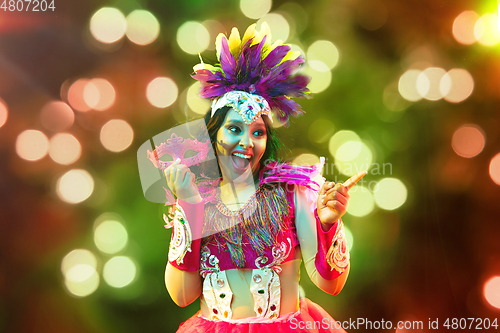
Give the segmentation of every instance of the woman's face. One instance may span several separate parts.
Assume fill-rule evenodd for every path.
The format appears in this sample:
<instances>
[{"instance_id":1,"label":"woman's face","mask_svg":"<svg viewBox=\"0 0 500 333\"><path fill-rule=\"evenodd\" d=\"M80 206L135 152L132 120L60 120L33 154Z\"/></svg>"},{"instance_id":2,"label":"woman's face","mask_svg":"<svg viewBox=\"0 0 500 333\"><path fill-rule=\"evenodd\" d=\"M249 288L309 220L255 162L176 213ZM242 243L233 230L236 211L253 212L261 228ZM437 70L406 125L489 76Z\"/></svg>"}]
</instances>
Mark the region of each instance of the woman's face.
<instances>
[{"instance_id":1,"label":"woman's face","mask_svg":"<svg viewBox=\"0 0 500 333\"><path fill-rule=\"evenodd\" d=\"M234 180L246 172L250 171L253 173L258 172L260 160L266 150L267 134L265 123L260 115L251 125L246 125L240 115L231 108L227 114L225 120L217 133L217 138L216 147L220 165L224 175Z\"/></svg>"}]
</instances>

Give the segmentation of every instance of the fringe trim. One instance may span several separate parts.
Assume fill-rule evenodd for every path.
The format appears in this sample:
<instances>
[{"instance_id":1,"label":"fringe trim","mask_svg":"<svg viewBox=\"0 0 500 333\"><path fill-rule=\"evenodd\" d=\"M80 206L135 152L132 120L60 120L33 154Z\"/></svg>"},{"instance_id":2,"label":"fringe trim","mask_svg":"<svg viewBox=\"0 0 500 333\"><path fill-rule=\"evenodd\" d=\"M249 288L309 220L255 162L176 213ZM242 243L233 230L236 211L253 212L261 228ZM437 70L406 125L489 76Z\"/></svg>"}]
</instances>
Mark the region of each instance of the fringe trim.
<instances>
[{"instance_id":1,"label":"fringe trim","mask_svg":"<svg viewBox=\"0 0 500 333\"><path fill-rule=\"evenodd\" d=\"M245 259L243 251L243 239L248 240L251 246L261 255L265 255L265 250L271 248L277 241L277 237L280 232L286 232L289 228L287 222L290 215L290 208L285 191L282 186L276 186L276 184L268 184L272 186L264 185L260 186L254 194L247 202L243 208L237 211L230 211L218 198L213 202L207 203L205 209L203 235L210 235L202 239L202 246L211 243L216 243L220 250L227 249L230 253L233 264L240 268L245 267Z\"/></svg>"}]
</instances>

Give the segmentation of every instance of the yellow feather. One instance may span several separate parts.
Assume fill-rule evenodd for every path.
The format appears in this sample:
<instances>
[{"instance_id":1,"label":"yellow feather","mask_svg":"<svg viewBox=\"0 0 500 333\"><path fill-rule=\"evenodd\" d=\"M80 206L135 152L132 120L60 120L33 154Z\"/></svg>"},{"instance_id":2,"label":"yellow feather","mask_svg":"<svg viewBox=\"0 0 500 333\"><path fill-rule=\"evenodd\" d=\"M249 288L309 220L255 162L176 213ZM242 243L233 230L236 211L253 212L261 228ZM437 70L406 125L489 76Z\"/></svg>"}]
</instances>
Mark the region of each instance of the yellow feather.
<instances>
[{"instance_id":1,"label":"yellow feather","mask_svg":"<svg viewBox=\"0 0 500 333\"><path fill-rule=\"evenodd\" d=\"M266 42L263 48L269 47L270 44L271 46L271 34L269 26L267 23L268 22L263 22L261 26L261 28L260 32L257 33L253 41L252 40L252 45L260 43L264 37L265 36L267 36L266 41Z\"/></svg>"},{"instance_id":2,"label":"yellow feather","mask_svg":"<svg viewBox=\"0 0 500 333\"><path fill-rule=\"evenodd\" d=\"M251 38L255 36L256 32L255 29L256 25L255 23L251 25L246 29L246 30L243 37L242 42L241 44L243 45Z\"/></svg>"},{"instance_id":3,"label":"yellow feather","mask_svg":"<svg viewBox=\"0 0 500 333\"><path fill-rule=\"evenodd\" d=\"M291 51L287 53L285 57L281 60L280 64L286 61L290 60L294 60L298 58L301 54L299 51Z\"/></svg>"},{"instance_id":4,"label":"yellow feather","mask_svg":"<svg viewBox=\"0 0 500 333\"><path fill-rule=\"evenodd\" d=\"M220 56L222 48L222 38L223 38L227 40L226 36L222 33L219 33L219 34L216 39L216 53L218 61L220 61Z\"/></svg>"},{"instance_id":5,"label":"yellow feather","mask_svg":"<svg viewBox=\"0 0 500 333\"><path fill-rule=\"evenodd\" d=\"M229 46L231 54L236 58L237 58L240 52L241 48L241 41L239 32L237 28L233 28L231 32L231 34L229 38Z\"/></svg>"},{"instance_id":6,"label":"yellow feather","mask_svg":"<svg viewBox=\"0 0 500 333\"><path fill-rule=\"evenodd\" d=\"M212 72L218 71L222 71L223 70L219 67L216 67L212 65L208 64L206 64L202 62L203 63L198 64L193 67L193 70L196 71L204 69L207 69L211 71Z\"/></svg>"},{"instance_id":7,"label":"yellow feather","mask_svg":"<svg viewBox=\"0 0 500 333\"><path fill-rule=\"evenodd\" d=\"M268 54L278 46L282 45L283 42L281 40L277 40L273 45L265 50L264 51L262 57L262 59L266 58Z\"/></svg>"}]
</instances>

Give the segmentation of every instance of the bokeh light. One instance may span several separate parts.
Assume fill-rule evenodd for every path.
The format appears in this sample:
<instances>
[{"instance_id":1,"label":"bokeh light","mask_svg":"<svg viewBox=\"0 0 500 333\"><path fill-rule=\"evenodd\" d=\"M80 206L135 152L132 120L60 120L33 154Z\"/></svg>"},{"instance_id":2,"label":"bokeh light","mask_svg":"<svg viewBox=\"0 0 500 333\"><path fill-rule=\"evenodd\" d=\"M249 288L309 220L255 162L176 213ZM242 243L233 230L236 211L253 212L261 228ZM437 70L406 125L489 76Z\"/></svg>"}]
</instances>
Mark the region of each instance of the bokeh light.
<instances>
[{"instance_id":1,"label":"bokeh light","mask_svg":"<svg viewBox=\"0 0 500 333\"><path fill-rule=\"evenodd\" d=\"M86 249L75 249L68 253L63 259L61 263L61 270L64 276L74 266L79 264L91 266L92 268L96 269L97 265L97 260L94 254L90 251Z\"/></svg>"},{"instance_id":2,"label":"bokeh light","mask_svg":"<svg viewBox=\"0 0 500 333\"><path fill-rule=\"evenodd\" d=\"M419 74L417 78L416 85L417 90L420 95L424 98L428 100L435 101L444 98L440 88L441 84L441 80L446 73L444 69L436 67L429 67Z\"/></svg>"},{"instance_id":3,"label":"bokeh light","mask_svg":"<svg viewBox=\"0 0 500 333\"><path fill-rule=\"evenodd\" d=\"M409 107L411 103L406 99L404 99L398 91L398 82L393 82L386 86L383 93L383 102L386 108L391 111L398 112L404 110Z\"/></svg>"},{"instance_id":4,"label":"bokeh light","mask_svg":"<svg viewBox=\"0 0 500 333\"><path fill-rule=\"evenodd\" d=\"M131 259L125 256L117 256L112 258L107 262L105 264L103 268L103 277L106 282L111 286L117 288L121 288L126 286L130 284L134 279L136 275L137 271L136 265L134 263Z\"/></svg>"},{"instance_id":5,"label":"bokeh light","mask_svg":"<svg viewBox=\"0 0 500 333\"><path fill-rule=\"evenodd\" d=\"M320 162L320 158L316 155L309 153L303 153L294 158L292 163L296 165L305 166L311 166Z\"/></svg>"},{"instance_id":6,"label":"bokeh light","mask_svg":"<svg viewBox=\"0 0 500 333\"><path fill-rule=\"evenodd\" d=\"M18 156L26 160L31 161L36 161L41 159L48 153L49 149L49 141L47 137L43 132L36 130L26 130L19 134L16 140L16 152Z\"/></svg>"},{"instance_id":7,"label":"bokeh light","mask_svg":"<svg viewBox=\"0 0 500 333\"><path fill-rule=\"evenodd\" d=\"M116 95L115 90L112 84L108 81L104 79L100 78L97 78L87 81L83 89L83 99L89 108L100 111L106 110L112 106L115 100Z\"/></svg>"},{"instance_id":8,"label":"bokeh light","mask_svg":"<svg viewBox=\"0 0 500 333\"><path fill-rule=\"evenodd\" d=\"M263 22L267 22L269 26L271 32L271 43L273 43L280 39L283 43L288 39L290 32L290 26L288 22L281 14L273 13L269 13L263 17L258 21L256 27L259 31Z\"/></svg>"},{"instance_id":9,"label":"bokeh light","mask_svg":"<svg viewBox=\"0 0 500 333\"><path fill-rule=\"evenodd\" d=\"M353 216L362 217L367 215L373 211L375 207L373 196L371 192L367 188L363 186L358 183L358 184L349 191L350 197L349 204L347 212Z\"/></svg>"},{"instance_id":10,"label":"bokeh light","mask_svg":"<svg viewBox=\"0 0 500 333\"><path fill-rule=\"evenodd\" d=\"M484 296L484 297L489 304L494 307L500 309L500 276L494 276L489 279L489 280L485 282L483 290Z\"/></svg>"},{"instance_id":11,"label":"bokeh light","mask_svg":"<svg viewBox=\"0 0 500 333\"><path fill-rule=\"evenodd\" d=\"M81 112L85 112L91 109L84 99L84 91L86 86L89 81L88 79L79 79L72 83L68 90L67 99L69 103L73 109Z\"/></svg>"},{"instance_id":12,"label":"bokeh light","mask_svg":"<svg viewBox=\"0 0 500 333\"><path fill-rule=\"evenodd\" d=\"M351 251L352 251L354 242L354 238L352 233L350 229L344 224L344 232L348 249Z\"/></svg>"},{"instance_id":13,"label":"bokeh light","mask_svg":"<svg viewBox=\"0 0 500 333\"><path fill-rule=\"evenodd\" d=\"M309 129L309 138L311 142L319 143L323 143L329 140L334 132L334 124L328 119L321 118L314 121L311 125Z\"/></svg>"},{"instance_id":14,"label":"bokeh light","mask_svg":"<svg viewBox=\"0 0 500 333\"><path fill-rule=\"evenodd\" d=\"M453 24L452 31L453 35L457 42L466 45L474 44L477 40L474 34L475 26L476 22L480 17L476 12L472 11L464 11L456 17Z\"/></svg>"},{"instance_id":15,"label":"bokeh light","mask_svg":"<svg viewBox=\"0 0 500 333\"><path fill-rule=\"evenodd\" d=\"M403 205L406 201L408 192L406 187L399 179L393 178L384 178L378 182L374 189L373 194L375 202L377 206L385 210L393 210L398 208Z\"/></svg>"},{"instance_id":16,"label":"bokeh light","mask_svg":"<svg viewBox=\"0 0 500 333\"><path fill-rule=\"evenodd\" d=\"M94 254L88 250L84 249L75 249L67 254L63 259L61 263L61 270L64 276L64 283L69 292L73 295L83 297L92 294L97 288L99 284L99 276L96 271L97 264L97 260Z\"/></svg>"},{"instance_id":17,"label":"bokeh light","mask_svg":"<svg viewBox=\"0 0 500 333\"><path fill-rule=\"evenodd\" d=\"M329 145L329 152L335 159L335 167L343 174L350 176L358 172L369 169L373 160L373 154L370 148L366 144L362 142L359 136L355 132L347 130L341 130L336 133L330 138Z\"/></svg>"},{"instance_id":18,"label":"bokeh light","mask_svg":"<svg viewBox=\"0 0 500 333\"><path fill-rule=\"evenodd\" d=\"M177 32L177 42L180 48L186 53L195 55L202 52L207 49L210 40L210 36L208 31L201 23L193 21L188 21L180 26Z\"/></svg>"},{"instance_id":19,"label":"bokeh light","mask_svg":"<svg viewBox=\"0 0 500 333\"><path fill-rule=\"evenodd\" d=\"M487 46L491 46L497 44L500 40L500 32L498 24L498 18L497 14L487 13L479 18L476 23L474 29L474 33L475 37L480 44Z\"/></svg>"},{"instance_id":20,"label":"bokeh light","mask_svg":"<svg viewBox=\"0 0 500 333\"><path fill-rule=\"evenodd\" d=\"M128 148L131 144L134 136L134 132L132 128L125 120L117 119L112 119L102 126L100 134L100 140L103 146L108 150L114 152L120 152Z\"/></svg>"},{"instance_id":21,"label":"bokeh light","mask_svg":"<svg viewBox=\"0 0 500 333\"><path fill-rule=\"evenodd\" d=\"M440 84L440 89L443 96L446 101L453 103L458 103L468 98L472 94L474 87L474 81L471 75L467 70L463 69L455 68L447 72L442 78Z\"/></svg>"},{"instance_id":22,"label":"bokeh light","mask_svg":"<svg viewBox=\"0 0 500 333\"><path fill-rule=\"evenodd\" d=\"M335 166L343 175L351 176L361 171L368 170L371 166L373 159L373 154L371 150L365 143L357 141L348 141L338 148L334 156L335 158Z\"/></svg>"},{"instance_id":23,"label":"bokeh light","mask_svg":"<svg viewBox=\"0 0 500 333\"><path fill-rule=\"evenodd\" d=\"M330 85L332 79L332 75L327 65L319 60L312 60L307 62L302 72L305 75L309 76L311 79L308 85L309 90L313 93L319 93L327 89Z\"/></svg>"},{"instance_id":24,"label":"bokeh light","mask_svg":"<svg viewBox=\"0 0 500 333\"><path fill-rule=\"evenodd\" d=\"M207 50L212 51L216 50L215 41L216 37L218 34L226 29L223 24L216 20L209 19L202 22L202 25L206 28L209 33L210 37L210 40L208 45Z\"/></svg>"},{"instance_id":25,"label":"bokeh light","mask_svg":"<svg viewBox=\"0 0 500 333\"><path fill-rule=\"evenodd\" d=\"M146 96L149 102L154 106L158 108L165 108L173 104L177 100L178 94L178 90L177 86L173 80L167 77L157 77L150 82L147 87L146 92Z\"/></svg>"},{"instance_id":26,"label":"bokeh light","mask_svg":"<svg viewBox=\"0 0 500 333\"><path fill-rule=\"evenodd\" d=\"M90 29L91 33L95 39L103 43L110 44L120 40L125 35L127 24L125 17L118 9L110 7L103 7L93 14L90 21Z\"/></svg>"},{"instance_id":27,"label":"bokeh light","mask_svg":"<svg viewBox=\"0 0 500 333\"><path fill-rule=\"evenodd\" d=\"M498 185L500 185L500 153L498 153L491 159L489 167L489 174L491 179Z\"/></svg>"},{"instance_id":28,"label":"bokeh light","mask_svg":"<svg viewBox=\"0 0 500 333\"><path fill-rule=\"evenodd\" d=\"M150 12L146 10L133 10L126 18L126 35L130 41L138 45L146 45L150 44L156 40L159 35L160 31L160 25L158 21L154 15Z\"/></svg>"},{"instance_id":29,"label":"bokeh light","mask_svg":"<svg viewBox=\"0 0 500 333\"><path fill-rule=\"evenodd\" d=\"M243 14L247 17L255 20L260 18L267 14L270 10L272 6L272 0L240 0L240 8Z\"/></svg>"},{"instance_id":30,"label":"bokeh light","mask_svg":"<svg viewBox=\"0 0 500 333\"><path fill-rule=\"evenodd\" d=\"M187 92L187 103L190 109L196 113L200 115L204 115L210 108L211 104L209 100L204 98L200 98L199 94L201 86L198 80L192 85L190 86Z\"/></svg>"},{"instance_id":31,"label":"bokeh light","mask_svg":"<svg viewBox=\"0 0 500 333\"><path fill-rule=\"evenodd\" d=\"M347 142L352 141L356 141L361 142L361 140L359 136L354 132L349 130L340 130L331 137L329 141L329 151L332 156L336 156L335 155L337 151L341 146Z\"/></svg>"},{"instance_id":32,"label":"bokeh light","mask_svg":"<svg viewBox=\"0 0 500 333\"><path fill-rule=\"evenodd\" d=\"M80 297L84 297L89 295L93 293L97 288L99 284L99 276L94 267L84 264L77 264L69 269L65 277L65 285L67 289L72 295Z\"/></svg>"},{"instance_id":33,"label":"bokeh light","mask_svg":"<svg viewBox=\"0 0 500 333\"><path fill-rule=\"evenodd\" d=\"M49 155L57 164L67 165L71 164L75 162L80 158L82 149L79 141L72 135L68 133L58 133L50 139Z\"/></svg>"},{"instance_id":34,"label":"bokeh light","mask_svg":"<svg viewBox=\"0 0 500 333\"><path fill-rule=\"evenodd\" d=\"M332 42L325 40L318 40L309 46L306 59L308 60L309 64L317 70L321 70L324 68L315 68L314 65L315 64L314 60L318 60L325 64L330 70L334 68L338 63L339 59L339 52L336 46Z\"/></svg>"},{"instance_id":35,"label":"bokeh light","mask_svg":"<svg viewBox=\"0 0 500 333\"><path fill-rule=\"evenodd\" d=\"M399 79L398 88L399 92L403 98L409 101L414 102L418 101L418 100L422 99L422 95L418 92L417 87L417 78L421 75L422 71L415 69L410 69L405 72Z\"/></svg>"},{"instance_id":36,"label":"bokeh light","mask_svg":"<svg viewBox=\"0 0 500 333\"><path fill-rule=\"evenodd\" d=\"M362 145L363 144L359 141L348 141L338 148L334 155L335 159L338 159L344 161L348 161L353 159L357 157L361 151Z\"/></svg>"},{"instance_id":37,"label":"bokeh light","mask_svg":"<svg viewBox=\"0 0 500 333\"><path fill-rule=\"evenodd\" d=\"M479 154L483 149L485 145L485 136L483 130L479 126L472 124L466 124L457 129L452 136L452 140L451 144L453 149L457 155L467 158L471 158Z\"/></svg>"},{"instance_id":38,"label":"bokeh light","mask_svg":"<svg viewBox=\"0 0 500 333\"><path fill-rule=\"evenodd\" d=\"M1 98L0 101L0 128L5 124L8 118L8 109L6 103Z\"/></svg>"},{"instance_id":39,"label":"bokeh light","mask_svg":"<svg viewBox=\"0 0 500 333\"><path fill-rule=\"evenodd\" d=\"M50 101L43 106L40 113L40 119L43 126L48 129L54 131L60 131L65 130L72 126L74 122L75 118L74 112L69 105L64 102L60 101Z\"/></svg>"},{"instance_id":40,"label":"bokeh light","mask_svg":"<svg viewBox=\"0 0 500 333\"><path fill-rule=\"evenodd\" d=\"M94 187L94 180L90 173L85 170L81 169L74 169L67 172L58 179L56 186L56 191L60 199L68 203L73 204L79 203L85 201L93 193Z\"/></svg>"},{"instance_id":41,"label":"bokeh light","mask_svg":"<svg viewBox=\"0 0 500 333\"><path fill-rule=\"evenodd\" d=\"M125 228L120 222L112 220L107 220L100 223L95 227L94 234L94 242L99 250L105 253L110 254L114 254L118 252L124 248L127 244L128 240L128 236L127 232Z\"/></svg>"}]
</instances>

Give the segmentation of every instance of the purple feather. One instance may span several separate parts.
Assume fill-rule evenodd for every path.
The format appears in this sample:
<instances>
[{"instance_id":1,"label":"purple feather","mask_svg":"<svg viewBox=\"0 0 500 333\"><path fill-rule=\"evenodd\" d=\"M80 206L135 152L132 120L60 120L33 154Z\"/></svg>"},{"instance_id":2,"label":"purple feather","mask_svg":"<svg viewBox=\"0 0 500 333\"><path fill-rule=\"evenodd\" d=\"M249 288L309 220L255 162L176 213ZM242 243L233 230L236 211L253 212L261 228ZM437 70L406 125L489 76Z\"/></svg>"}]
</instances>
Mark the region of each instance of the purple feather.
<instances>
[{"instance_id":1,"label":"purple feather","mask_svg":"<svg viewBox=\"0 0 500 333\"><path fill-rule=\"evenodd\" d=\"M297 59L280 62L290 51L290 45L280 45L276 47L262 60L262 52L268 36L264 36L259 43L252 45L253 38L249 39L242 47L239 55L236 60L230 52L227 38L221 38L220 65L222 71L218 70L213 72L207 69L198 70L190 76L200 81L201 87L200 96L206 98L214 98L222 96L226 92L237 90L258 94L265 99L283 124L287 126L289 117L299 115L303 112L299 104L294 101L289 97L306 98L310 96L307 87L310 78L295 74L304 60L301 55Z\"/></svg>"},{"instance_id":2,"label":"purple feather","mask_svg":"<svg viewBox=\"0 0 500 333\"><path fill-rule=\"evenodd\" d=\"M286 91L286 95L292 97L305 97L305 94L309 91L306 87L311 78L300 75L296 75L291 77L286 80L278 83L272 88L273 93L270 94L276 96L283 95Z\"/></svg>"},{"instance_id":3,"label":"purple feather","mask_svg":"<svg viewBox=\"0 0 500 333\"><path fill-rule=\"evenodd\" d=\"M248 60L248 67L252 69L253 69L257 68L260 64L261 60L261 55L262 57L261 51L266 41L267 37L268 36L264 36L262 40L259 44L253 45L250 48L250 56Z\"/></svg>"},{"instance_id":4,"label":"purple feather","mask_svg":"<svg viewBox=\"0 0 500 333\"><path fill-rule=\"evenodd\" d=\"M248 67L248 61L247 63L250 45L253 39L254 38L251 38L242 46L240 54L238 58L237 66L239 67L237 71L237 79L242 80L246 75Z\"/></svg>"},{"instance_id":5,"label":"purple feather","mask_svg":"<svg viewBox=\"0 0 500 333\"><path fill-rule=\"evenodd\" d=\"M269 53L264 60L264 64L269 68L271 68L277 65L286 55L290 50L290 46L286 45L282 45L278 46Z\"/></svg>"},{"instance_id":6,"label":"purple feather","mask_svg":"<svg viewBox=\"0 0 500 333\"><path fill-rule=\"evenodd\" d=\"M195 79L201 82L213 81L221 79L220 78L220 72L218 71L214 73L207 69L201 69L190 75Z\"/></svg>"},{"instance_id":7,"label":"purple feather","mask_svg":"<svg viewBox=\"0 0 500 333\"><path fill-rule=\"evenodd\" d=\"M221 67L226 77L227 78L231 80L235 78L234 76L236 67L236 62L233 56L230 51L227 40L226 38L222 38L221 41L222 48L220 57L220 61Z\"/></svg>"},{"instance_id":8,"label":"purple feather","mask_svg":"<svg viewBox=\"0 0 500 333\"><path fill-rule=\"evenodd\" d=\"M207 98L214 98L222 95L227 92L226 86L222 85L218 85L212 84L213 85L204 86L200 91L200 97Z\"/></svg>"}]
</instances>

